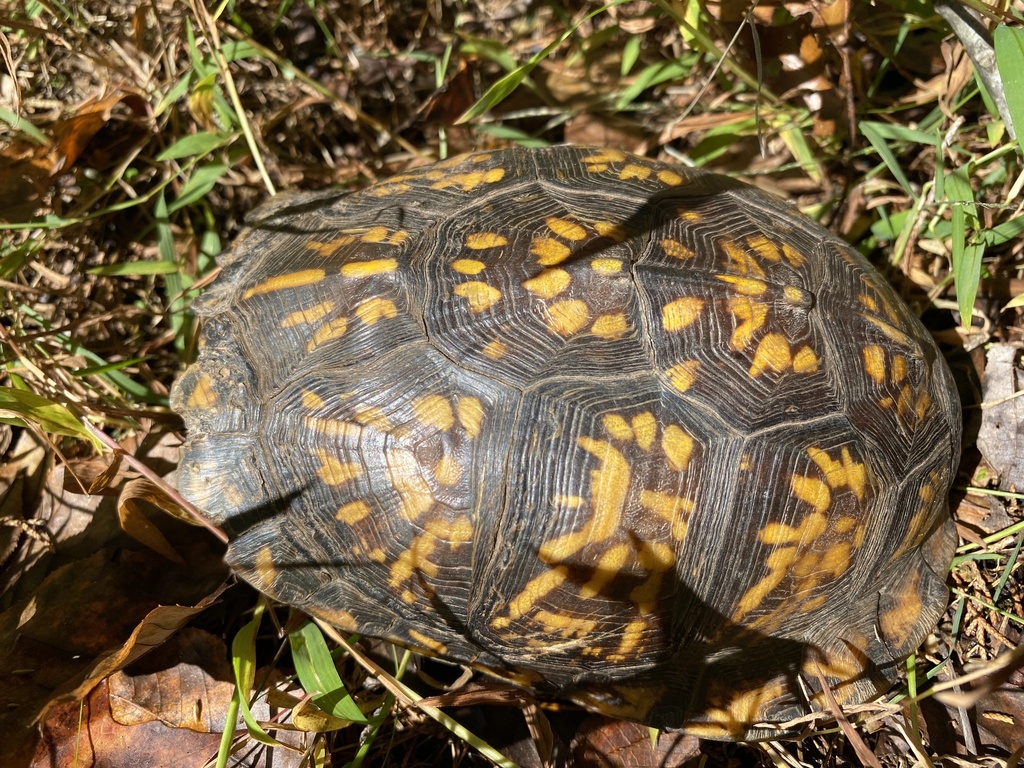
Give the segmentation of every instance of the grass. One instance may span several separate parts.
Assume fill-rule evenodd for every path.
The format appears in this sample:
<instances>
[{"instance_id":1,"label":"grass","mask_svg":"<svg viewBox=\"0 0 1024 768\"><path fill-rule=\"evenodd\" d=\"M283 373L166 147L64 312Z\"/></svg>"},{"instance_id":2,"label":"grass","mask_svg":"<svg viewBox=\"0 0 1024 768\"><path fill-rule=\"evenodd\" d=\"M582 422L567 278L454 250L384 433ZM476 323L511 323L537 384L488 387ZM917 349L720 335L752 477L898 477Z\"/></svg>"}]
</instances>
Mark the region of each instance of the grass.
<instances>
[{"instance_id":1,"label":"grass","mask_svg":"<svg viewBox=\"0 0 1024 768\"><path fill-rule=\"evenodd\" d=\"M1024 48L1020 5L981 9L995 24L996 67L1006 91L1002 110L973 72L969 59L928 3L866 3L822 5L758 6L749 14L701 3L524 4L509 16L481 0L457 4L304 2L130 3L27 0L0 19L0 416L4 422L39 433L62 463L75 471L102 451L82 419L129 445L157 439L180 427L166 402L169 384L196 353L196 325L187 307L216 274L215 257L240 230L246 212L275 191L364 184L421 161L480 147L572 141L614 145L742 177L789 199L872 257L951 352L1019 338L1024 211L1020 144L1012 140L1009 121L1024 126ZM964 540L951 574L954 593L936 643L922 650L914 667L918 692L903 702L928 702L934 681L989 662L1018 641L1022 620L1018 496L998 490L991 472L953 499ZM397 686L384 694L346 654L334 653L340 672L322 662L305 667L319 690L349 688L352 696L318 708L329 716L335 754L366 764L403 753L412 765L444 752L463 765L484 759L465 742ZM853 722L886 760L904 760L890 734L899 718L902 743L925 765L942 755L915 705L864 710ZM780 765L857 764L833 730L799 745L709 749L705 765L731 759ZM255 631L235 657L244 691L255 685L254 660L284 653L281 639L309 629ZM1010 503L1008 521L986 527L986 496ZM985 463L970 446L963 466L968 473ZM988 764L978 743L963 763ZM959 377L968 390L975 375L965 362ZM395 663L396 686L406 665Z\"/></svg>"}]
</instances>

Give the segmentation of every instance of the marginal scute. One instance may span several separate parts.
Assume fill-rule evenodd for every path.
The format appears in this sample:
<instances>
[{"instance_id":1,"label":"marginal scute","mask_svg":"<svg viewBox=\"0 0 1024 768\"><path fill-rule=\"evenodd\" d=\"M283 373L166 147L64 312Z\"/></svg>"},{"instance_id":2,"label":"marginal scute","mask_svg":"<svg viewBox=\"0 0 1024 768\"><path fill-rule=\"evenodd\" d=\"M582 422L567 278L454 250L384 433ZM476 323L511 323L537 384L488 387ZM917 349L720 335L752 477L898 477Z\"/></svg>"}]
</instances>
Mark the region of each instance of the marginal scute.
<instances>
[{"instance_id":1,"label":"marginal scute","mask_svg":"<svg viewBox=\"0 0 1024 768\"><path fill-rule=\"evenodd\" d=\"M268 595L342 628L469 664L601 713L714 738L753 740L799 735L793 721L829 706L823 685L844 705L863 702L896 680L902 659L932 630L947 601L944 579L957 539L945 502L958 458L960 415L952 379L931 337L860 254L776 199L737 181L604 148L555 147L479 153L409 170L360 191L306 194L265 208L222 261L222 275L195 305L204 323L198 363L177 382L170 399L189 430L177 479L182 492L229 534L228 563Z\"/></svg>"}]
</instances>

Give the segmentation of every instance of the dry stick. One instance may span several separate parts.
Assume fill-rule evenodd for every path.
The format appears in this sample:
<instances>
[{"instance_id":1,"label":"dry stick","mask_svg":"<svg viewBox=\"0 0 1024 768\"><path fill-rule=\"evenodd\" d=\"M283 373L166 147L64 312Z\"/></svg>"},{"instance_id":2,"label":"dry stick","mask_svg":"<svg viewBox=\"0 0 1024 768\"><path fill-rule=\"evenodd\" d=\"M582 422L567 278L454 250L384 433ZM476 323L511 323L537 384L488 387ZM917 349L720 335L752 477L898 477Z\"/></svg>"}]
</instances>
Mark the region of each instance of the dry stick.
<instances>
[{"instance_id":1,"label":"dry stick","mask_svg":"<svg viewBox=\"0 0 1024 768\"><path fill-rule=\"evenodd\" d=\"M94 426L83 416L81 420L86 429L117 455L122 457L127 464L162 489L191 516L201 525L206 528L220 541L226 544L228 540L226 534L206 520L196 507L185 499L174 488L105 433Z\"/></svg>"}]
</instances>

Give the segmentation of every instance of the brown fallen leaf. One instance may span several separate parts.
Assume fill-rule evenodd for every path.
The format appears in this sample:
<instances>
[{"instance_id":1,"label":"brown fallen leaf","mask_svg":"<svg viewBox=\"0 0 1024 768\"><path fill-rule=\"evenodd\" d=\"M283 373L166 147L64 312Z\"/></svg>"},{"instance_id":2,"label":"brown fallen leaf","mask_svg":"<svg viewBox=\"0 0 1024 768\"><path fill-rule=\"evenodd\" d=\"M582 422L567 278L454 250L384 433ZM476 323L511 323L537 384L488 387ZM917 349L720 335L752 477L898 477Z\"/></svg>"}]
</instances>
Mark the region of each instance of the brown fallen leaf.
<instances>
[{"instance_id":1,"label":"brown fallen leaf","mask_svg":"<svg viewBox=\"0 0 1024 768\"><path fill-rule=\"evenodd\" d=\"M51 701L59 692L58 702L75 702L100 680L162 642L199 609L178 606L194 606L223 584L226 574L221 547L204 532L181 525L172 540L185 559L186 565L174 565L150 552L125 549L123 533L120 546L109 544L80 559L69 561L44 577L32 592L0 613L0 733L12 735L4 744L5 755L30 753L35 734L32 724L43 711L53 711ZM63 493L61 480L51 480L52 491ZM91 536L84 530L80 537L88 541ZM94 498L78 496L84 502Z\"/></svg>"},{"instance_id":2,"label":"brown fallen leaf","mask_svg":"<svg viewBox=\"0 0 1024 768\"><path fill-rule=\"evenodd\" d=\"M153 652L127 668L116 672L107 679L112 716L121 725L135 725L156 720L173 727L190 729L200 733L223 733L227 711L235 688L224 640L194 627L186 627Z\"/></svg>"},{"instance_id":3,"label":"brown fallen leaf","mask_svg":"<svg viewBox=\"0 0 1024 768\"><path fill-rule=\"evenodd\" d=\"M581 726L570 748L570 768L672 768L696 768L702 761L699 738L681 734L660 733L654 741L650 728L634 723L596 716L588 719Z\"/></svg>"}]
</instances>

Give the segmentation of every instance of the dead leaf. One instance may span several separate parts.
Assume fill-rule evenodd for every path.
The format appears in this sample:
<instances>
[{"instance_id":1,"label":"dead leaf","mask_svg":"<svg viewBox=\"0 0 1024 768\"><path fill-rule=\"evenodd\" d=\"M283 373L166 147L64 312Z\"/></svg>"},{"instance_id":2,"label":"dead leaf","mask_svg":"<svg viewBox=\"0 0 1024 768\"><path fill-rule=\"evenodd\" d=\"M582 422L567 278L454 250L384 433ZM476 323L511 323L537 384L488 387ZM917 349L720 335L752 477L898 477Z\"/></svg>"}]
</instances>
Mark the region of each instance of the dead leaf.
<instances>
[{"instance_id":1,"label":"dead leaf","mask_svg":"<svg viewBox=\"0 0 1024 768\"><path fill-rule=\"evenodd\" d=\"M107 680L113 719L123 725L135 725L156 720L173 727L186 728L202 733L219 733L224 731L225 718L235 687L225 645L220 638L197 628L186 627L146 657L128 668L114 673Z\"/></svg>"},{"instance_id":2,"label":"dead leaf","mask_svg":"<svg viewBox=\"0 0 1024 768\"><path fill-rule=\"evenodd\" d=\"M658 733L656 741L652 741L652 729L635 723L594 716L584 721L571 744L569 765L573 768L649 768L654 765L663 768L696 768L701 762L700 740L695 737L681 734Z\"/></svg>"},{"instance_id":3,"label":"dead leaf","mask_svg":"<svg viewBox=\"0 0 1024 768\"><path fill-rule=\"evenodd\" d=\"M977 440L978 446L985 458L1000 476L1000 488L1004 490L1024 490L1024 400L1019 397L1021 372L1016 362L1020 347L1010 344L993 344L987 352L983 388L982 421Z\"/></svg>"},{"instance_id":4,"label":"dead leaf","mask_svg":"<svg viewBox=\"0 0 1024 768\"><path fill-rule=\"evenodd\" d=\"M70 110L70 116L60 121L54 126L53 135L55 142L52 171L54 175L68 170L74 165L91 140L109 121L116 106L122 103L138 116L146 116L149 111L148 102L140 95L131 91L116 90L106 96L90 98Z\"/></svg>"},{"instance_id":5,"label":"dead leaf","mask_svg":"<svg viewBox=\"0 0 1024 768\"><path fill-rule=\"evenodd\" d=\"M40 719L44 719L49 711L58 704L83 698L98 683L160 645L186 624L192 617L209 607L220 595L222 588L218 589L193 606L187 607L175 605L157 607L147 614L120 648L102 655L77 678L64 685L52 697L40 713Z\"/></svg>"},{"instance_id":6,"label":"dead leaf","mask_svg":"<svg viewBox=\"0 0 1024 768\"><path fill-rule=\"evenodd\" d=\"M163 641L199 609L191 607L222 585L226 574L221 547L207 533L180 525L171 540L188 564L177 566L146 551L132 551L119 546L94 547L88 556L68 562L45 576L31 593L0 612L0 734L17 734L19 749L30 749L36 732L31 726L41 711L52 711L51 699L59 692L64 698L58 700L77 702L97 682ZM61 480L51 478L47 489L64 494ZM77 545L61 543L60 558L78 550ZM82 502L106 498L77 496ZM79 538L90 541L90 533L84 529ZM116 535L127 541L114 527Z\"/></svg>"},{"instance_id":7,"label":"dead leaf","mask_svg":"<svg viewBox=\"0 0 1024 768\"><path fill-rule=\"evenodd\" d=\"M180 555L175 551L159 528L152 523L136 501L142 500L162 508L172 503L158 486L145 478L136 478L125 485L118 502L118 514L122 529L131 537L175 563L184 563Z\"/></svg>"}]
</instances>

